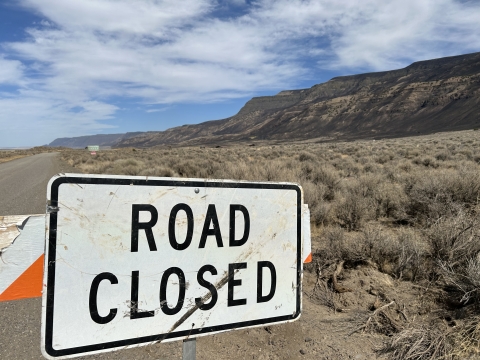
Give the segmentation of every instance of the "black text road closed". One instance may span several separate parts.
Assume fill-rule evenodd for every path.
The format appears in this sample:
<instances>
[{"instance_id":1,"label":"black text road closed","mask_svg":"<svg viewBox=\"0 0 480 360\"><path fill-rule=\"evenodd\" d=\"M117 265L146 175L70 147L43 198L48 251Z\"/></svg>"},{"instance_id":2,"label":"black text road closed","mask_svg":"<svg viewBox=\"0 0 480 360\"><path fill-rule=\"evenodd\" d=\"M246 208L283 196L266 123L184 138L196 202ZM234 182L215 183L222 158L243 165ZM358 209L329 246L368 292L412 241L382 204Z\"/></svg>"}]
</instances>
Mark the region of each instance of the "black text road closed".
<instances>
[{"instance_id":1,"label":"black text road closed","mask_svg":"<svg viewBox=\"0 0 480 360\"><path fill-rule=\"evenodd\" d=\"M301 315L301 238L302 193L299 185L284 183L255 183L205 180L107 176L87 176L68 174L51 179L48 190L49 212L46 247L42 324L42 349L46 357L69 357L162 341L175 340L253 326L293 321Z\"/></svg>"}]
</instances>

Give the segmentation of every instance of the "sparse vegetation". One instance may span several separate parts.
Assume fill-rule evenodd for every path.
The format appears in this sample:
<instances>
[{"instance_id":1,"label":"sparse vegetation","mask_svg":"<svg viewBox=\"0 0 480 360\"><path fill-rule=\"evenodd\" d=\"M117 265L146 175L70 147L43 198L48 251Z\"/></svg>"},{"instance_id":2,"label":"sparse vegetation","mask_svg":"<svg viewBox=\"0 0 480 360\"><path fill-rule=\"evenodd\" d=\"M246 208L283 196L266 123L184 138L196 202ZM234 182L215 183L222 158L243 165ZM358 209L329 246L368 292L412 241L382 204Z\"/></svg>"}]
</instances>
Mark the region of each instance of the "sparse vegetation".
<instances>
[{"instance_id":1,"label":"sparse vegetation","mask_svg":"<svg viewBox=\"0 0 480 360\"><path fill-rule=\"evenodd\" d=\"M64 150L66 148L53 148L42 146L38 146L40 147L35 147L28 149L3 150L0 150L0 163L1 163L33 155L42 153L51 152L55 152L60 150Z\"/></svg>"},{"instance_id":2,"label":"sparse vegetation","mask_svg":"<svg viewBox=\"0 0 480 360\"><path fill-rule=\"evenodd\" d=\"M317 143L236 145L221 147L161 147L145 149L124 149L101 151L95 156L80 150L62 151L63 159L85 173L138 175L149 176L235 179L257 181L288 181L302 184L305 202L310 206L313 232L314 262L306 267L307 273L316 278L315 285L308 296L337 312L346 309L348 293L366 291L374 301L361 317L364 321L357 329L389 335L379 354L395 359L464 359L480 351L480 225L478 219L480 208L480 139L475 131L470 131L397 139L335 143ZM347 271L379 271L398 284L406 282L419 289L417 305L403 304L376 290L341 287L343 269Z\"/></svg>"}]
</instances>

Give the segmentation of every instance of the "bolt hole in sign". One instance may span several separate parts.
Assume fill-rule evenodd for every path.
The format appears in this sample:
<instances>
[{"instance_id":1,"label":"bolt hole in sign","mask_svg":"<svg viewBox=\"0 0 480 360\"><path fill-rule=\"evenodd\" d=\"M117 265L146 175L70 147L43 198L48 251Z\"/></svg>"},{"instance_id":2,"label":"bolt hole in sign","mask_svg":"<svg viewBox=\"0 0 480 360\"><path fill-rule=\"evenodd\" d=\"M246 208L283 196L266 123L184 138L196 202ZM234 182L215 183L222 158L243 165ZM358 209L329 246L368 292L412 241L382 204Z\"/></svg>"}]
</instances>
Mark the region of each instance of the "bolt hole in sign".
<instances>
[{"instance_id":1,"label":"bolt hole in sign","mask_svg":"<svg viewBox=\"0 0 480 360\"><path fill-rule=\"evenodd\" d=\"M45 266L42 312L42 353L47 358L66 358L167 341L179 340L231 330L263 325L290 322L299 318L301 310L302 248L302 191L299 185L288 183L267 183L214 180L60 174L50 180L47 195L49 204L47 220Z\"/></svg>"}]
</instances>

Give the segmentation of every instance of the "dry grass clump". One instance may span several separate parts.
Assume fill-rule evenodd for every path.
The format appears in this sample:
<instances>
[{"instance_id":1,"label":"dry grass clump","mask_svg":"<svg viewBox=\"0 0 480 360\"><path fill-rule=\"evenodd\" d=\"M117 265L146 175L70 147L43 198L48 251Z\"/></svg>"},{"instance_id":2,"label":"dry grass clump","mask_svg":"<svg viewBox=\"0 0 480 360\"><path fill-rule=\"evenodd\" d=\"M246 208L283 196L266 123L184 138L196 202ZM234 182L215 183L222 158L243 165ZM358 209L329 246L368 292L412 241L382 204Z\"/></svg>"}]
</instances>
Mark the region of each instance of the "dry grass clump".
<instances>
[{"instance_id":1,"label":"dry grass clump","mask_svg":"<svg viewBox=\"0 0 480 360\"><path fill-rule=\"evenodd\" d=\"M381 348L377 349L379 354L388 354L391 359L396 360L415 360L440 359L444 360L476 359L480 353L480 316L473 316L453 326L445 323L435 323L428 326L411 327L393 335Z\"/></svg>"},{"instance_id":2,"label":"dry grass clump","mask_svg":"<svg viewBox=\"0 0 480 360\"><path fill-rule=\"evenodd\" d=\"M98 152L94 157L84 150L62 151L62 158L84 173L124 174L148 176L231 179L257 181L286 181L299 183L303 187L305 203L309 204L314 236L314 257L317 271L331 274L339 264L350 269L361 263L374 267L398 280L406 280L421 284L428 281L428 287L437 289L444 299L438 299L438 305L455 317L459 310L469 308L473 315L480 315L479 299L480 273L480 225L478 220L480 213L480 139L476 131L465 131L399 139L329 143L299 143L243 145L233 145L225 147L161 147L145 149L118 149ZM399 331L384 350L395 359L446 359L454 357L459 344L468 341L478 347L478 331L470 327L455 333L458 337L452 344L450 335L441 328L427 328L424 322L417 326L412 323L407 329ZM332 278L326 277L316 287L318 301L336 310L340 309L332 285ZM370 324L381 323L380 311Z\"/></svg>"},{"instance_id":3,"label":"dry grass clump","mask_svg":"<svg viewBox=\"0 0 480 360\"><path fill-rule=\"evenodd\" d=\"M452 334L454 344L455 344L451 352L455 358L460 359L465 358L470 355L472 359L473 358L478 357L480 353L480 316L473 316L472 318L466 319L460 328Z\"/></svg>"},{"instance_id":4,"label":"dry grass clump","mask_svg":"<svg viewBox=\"0 0 480 360\"><path fill-rule=\"evenodd\" d=\"M375 303L371 309L372 311L357 314L353 319L352 323L354 327L353 331L350 334L357 332L384 334L384 335L391 336L402 331L404 327L400 321L396 320L395 312L401 312L401 310L395 309L398 305L393 300L388 303L377 307Z\"/></svg>"},{"instance_id":5,"label":"dry grass clump","mask_svg":"<svg viewBox=\"0 0 480 360\"><path fill-rule=\"evenodd\" d=\"M459 294L458 298L456 302L451 301L451 304L460 307L466 306L472 304L478 309L480 302L480 259L477 253L477 257L466 257L459 262L448 262L439 261L440 271L443 276L443 281Z\"/></svg>"},{"instance_id":6,"label":"dry grass clump","mask_svg":"<svg viewBox=\"0 0 480 360\"><path fill-rule=\"evenodd\" d=\"M459 208L454 215L441 217L437 220L429 227L424 231L430 244L432 256L437 260L442 262L446 262L455 266L464 265L466 260L472 256L476 256L480 251L480 229L477 215L471 215Z\"/></svg>"},{"instance_id":7,"label":"dry grass clump","mask_svg":"<svg viewBox=\"0 0 480 360\"><path fill-rule=\"evenodd\" d=\"M427 274L423 273L424 268L433 266L428 258L428 245L421 240L421 233L411 228L390 229L378 224L368 224L357 232L350 232L338 226L325 227L317 235L321 240L314 253L314 258L319 260L323 265L343 260L347 266L361 263L370 265L374 264L376 268L396 279L413 281L424 279Z\"/></svg>"},{"instance_id":8,"label":"dry grass clump","mask_svg":"<svg viewBox=\"0 0 480 360\"><path fill-rule=\"evenodd\" d=\"M335 312L340 312L344 311L340 304L339 294L330 288L326 280L319 280L315 286L314 290L310 296L319 303L319 304L329 308Z\"/></svg>"},{"instance_id":9,"label":"dry grass clump","mask_svg":"<svg viewBox=\"0 0 480 360\"><path fill-rule=\"evenodd\" d=\"M452 353L455 346L447 330L436 327L421 327L404 330L392 337L378 353L389 354L391 359L396 360L427 360L436 359L453 360L454 357Z\"/></svg>"}]
</instances>

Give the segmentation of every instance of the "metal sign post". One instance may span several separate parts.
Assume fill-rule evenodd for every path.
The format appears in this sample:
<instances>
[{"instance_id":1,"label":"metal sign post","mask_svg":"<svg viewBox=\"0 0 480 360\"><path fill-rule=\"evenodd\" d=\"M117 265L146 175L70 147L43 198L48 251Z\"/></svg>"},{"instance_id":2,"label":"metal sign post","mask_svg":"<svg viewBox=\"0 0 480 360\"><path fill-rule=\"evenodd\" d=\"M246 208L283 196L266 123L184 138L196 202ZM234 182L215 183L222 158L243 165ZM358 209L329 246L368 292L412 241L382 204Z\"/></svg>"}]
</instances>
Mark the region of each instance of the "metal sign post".
<instances>
[{"instance_id":1,"label":"metal sign post","mask_svg":"<svg viewBox=\"0 0 480 360\"><path fill-rule=\"evenodd\" d=\"M183 360L195 360L196 358L196 340L194 337L193 339L189 339L183 340L182 359Z\"/></svg>"},{"instance_id":2,"label":"metal sign post","mask_svg":"<svg viewBox=\"0 0 480 360\"><path fill-rule=\"evenodd\" d=\"M101 175L60 174L50 181L47 195L51 211L47 214L47 228L42 310L42 354L48 358L66 358L167 341L184 340L184 359L195 359L195 337L231 330L289 322L298 319L301 313L302 245L302 217L304 213L302 191L298 184L243 182L217 180L111 176Z\"/></svg>"}]
</instances>

